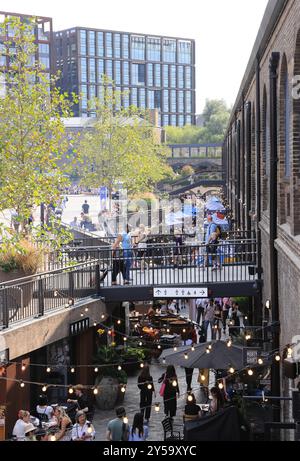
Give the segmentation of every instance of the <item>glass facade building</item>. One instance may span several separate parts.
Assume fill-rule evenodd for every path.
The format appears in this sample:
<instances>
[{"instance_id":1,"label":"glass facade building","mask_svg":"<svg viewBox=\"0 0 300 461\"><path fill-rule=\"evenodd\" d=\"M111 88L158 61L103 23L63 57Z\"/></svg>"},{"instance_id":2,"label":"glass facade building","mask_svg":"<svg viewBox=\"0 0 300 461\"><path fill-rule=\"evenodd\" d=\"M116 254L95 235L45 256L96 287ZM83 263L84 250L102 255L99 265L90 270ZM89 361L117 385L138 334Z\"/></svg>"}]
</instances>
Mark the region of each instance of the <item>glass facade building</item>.
<instances>
[{"instance_id":1,"label":"glass facade building","mask_svg":"<svg viewBox=\"0 0 300 461\"><path fill-rule=\"evenodd\" d=\"M93 111L89 109L89 102L94 96L101 97L102 91L102 78L104 74L114 81L117 88L128 93L123 98L122 105L126 107L132 104L142 108L159 109L161 116L161 125L182 126L186 124L195 124L195 44L194 40L146 35L134 33L77 28L54 32L55 64L55 72L60 71L61 75L59 84L64 91L77 93L81 95L80 103L74 109L74 116L93 116Z\"/></svg>"}]
</instances>

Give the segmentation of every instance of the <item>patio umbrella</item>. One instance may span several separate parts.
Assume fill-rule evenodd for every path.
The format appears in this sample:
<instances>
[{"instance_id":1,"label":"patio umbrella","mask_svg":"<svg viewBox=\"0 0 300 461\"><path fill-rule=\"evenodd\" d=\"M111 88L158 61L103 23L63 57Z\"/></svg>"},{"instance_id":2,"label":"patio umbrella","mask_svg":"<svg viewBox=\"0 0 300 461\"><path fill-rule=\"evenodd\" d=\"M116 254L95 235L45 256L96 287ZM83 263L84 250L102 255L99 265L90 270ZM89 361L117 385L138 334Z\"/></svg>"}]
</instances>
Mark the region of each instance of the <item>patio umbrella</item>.
<instances>
[{"instance_id":1,"label":"patio umbrella","mask_svg":"<svg viewBox=\"0 0 300 461\"><path fill-rule=\"evenodd\" d=\"M186 346L179 348L175 353L173 349L163 351L161 358L168 365L180 366L186 368L212 369L219 370L226 370L231 366L238 370L244 369L244 355L242 346L233 345L229 348L226 342L220 341L212 341L212 342L195 345L193 352L191 346ZM210 345L211 347L210 353L206 353Z\"/></svg>"}]
</instances>

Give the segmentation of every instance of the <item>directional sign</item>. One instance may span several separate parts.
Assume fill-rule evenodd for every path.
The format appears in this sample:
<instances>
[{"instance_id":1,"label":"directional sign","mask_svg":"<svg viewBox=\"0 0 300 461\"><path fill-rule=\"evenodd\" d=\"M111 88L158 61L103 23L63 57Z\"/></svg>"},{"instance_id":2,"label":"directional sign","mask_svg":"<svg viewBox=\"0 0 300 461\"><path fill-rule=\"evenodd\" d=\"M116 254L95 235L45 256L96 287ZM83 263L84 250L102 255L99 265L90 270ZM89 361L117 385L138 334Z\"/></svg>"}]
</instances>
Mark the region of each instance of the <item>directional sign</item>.
<instances>
[{"instance_id":1,"label":"directional sign","mask_svg":"<svg viewBox=\"0 0 300 461\"><path fill-rule=\"evenodd\" d=\"M180 287L172 288L158 287L153 288L153 294L154 298L160 298L158 299L168 298L166 299L187 298L195 299L202 298L208 298L208 288L190 287Z\"/></svg>"}]
</instances>

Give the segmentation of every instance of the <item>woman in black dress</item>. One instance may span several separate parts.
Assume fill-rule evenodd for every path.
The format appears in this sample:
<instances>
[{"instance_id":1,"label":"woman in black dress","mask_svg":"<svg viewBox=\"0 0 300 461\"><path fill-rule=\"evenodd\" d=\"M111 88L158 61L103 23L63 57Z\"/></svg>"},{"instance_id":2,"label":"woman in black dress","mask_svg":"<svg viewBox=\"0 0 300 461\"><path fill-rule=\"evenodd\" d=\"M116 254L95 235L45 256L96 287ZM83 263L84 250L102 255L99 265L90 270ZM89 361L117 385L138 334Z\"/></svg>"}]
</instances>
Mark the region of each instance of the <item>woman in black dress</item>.
<instances>
[{"instance_id":1,"label":"woman in black dress","mask_svg":"<svg viewBox=\"0 0 300 461\"><path fill-rule=\"evenodd\" d=\"M148 365L146 365L141 372L138 378L138 387L140 390L140 407L143 417L145 417L145 422L148 423L151 415L151 411L153 392L155 395L155 391L152 377L150 374L150 370Z\"/></svg>"},{"instance_id":2,"label":"woman in black dress","mask_svg":"<svg viewBox=\"0 0 300 461\"><path fill-rule=\"evenodd\" d=\"M165 373L159 378L158 383L165 383L165 388L163 397L164 399L164 409L166 417L170 416L172 418L176 416L177 406L177 394L179 398L179 393L178 380L174 366L169 365Z\"/></svg>"}]
</instances>

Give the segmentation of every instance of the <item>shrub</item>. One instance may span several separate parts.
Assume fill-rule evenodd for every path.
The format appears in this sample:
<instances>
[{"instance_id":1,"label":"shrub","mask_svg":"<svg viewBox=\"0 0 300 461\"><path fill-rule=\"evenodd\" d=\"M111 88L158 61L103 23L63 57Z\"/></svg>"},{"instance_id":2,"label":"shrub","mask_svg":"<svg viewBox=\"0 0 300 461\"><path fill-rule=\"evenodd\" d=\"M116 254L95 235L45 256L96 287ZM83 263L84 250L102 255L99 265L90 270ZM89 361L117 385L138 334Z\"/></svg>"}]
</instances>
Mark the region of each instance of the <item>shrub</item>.
<instances>
[{"instance_id":1,"label":"shrub","mask_svg":"<svg viewBox=\"0 0 300 461\"><path fill-rule=\"evenodd\" d=\"M5 272L9 272L15 270L20 270L27 274L32 274L36 273L42 262L43 257L41 249L33 245L28 239L23 239L18 242L10 241L12 242L5 242L0 249L0 268Z\"/></svg>"}]
</instances>

